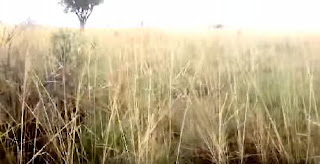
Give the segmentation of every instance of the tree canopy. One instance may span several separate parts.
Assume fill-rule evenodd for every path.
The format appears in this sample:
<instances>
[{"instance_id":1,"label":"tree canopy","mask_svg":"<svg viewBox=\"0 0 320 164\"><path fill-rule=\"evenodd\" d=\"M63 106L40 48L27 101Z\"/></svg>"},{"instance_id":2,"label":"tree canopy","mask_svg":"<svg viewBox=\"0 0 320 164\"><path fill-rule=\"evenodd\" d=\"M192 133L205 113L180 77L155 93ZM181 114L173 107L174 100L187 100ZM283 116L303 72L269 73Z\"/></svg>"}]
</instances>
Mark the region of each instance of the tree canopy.
<instances>
[{"instance_id":1,"label":"tree canopy","mask_svg":"<svg viewBox=\"0 0 320 164\"><path fill-rule=\"evenodd\" d=\"M63 5L65 9L64 10L66 13L71 12L75 13L77 15L80 22L80 26L82 30L83 29L85 25L87 20L90 16L93 10L94 6L96 6L102 3L103 3L104 0L61 0L60 4L62 4Z\"/></svg>"}]
</instances>

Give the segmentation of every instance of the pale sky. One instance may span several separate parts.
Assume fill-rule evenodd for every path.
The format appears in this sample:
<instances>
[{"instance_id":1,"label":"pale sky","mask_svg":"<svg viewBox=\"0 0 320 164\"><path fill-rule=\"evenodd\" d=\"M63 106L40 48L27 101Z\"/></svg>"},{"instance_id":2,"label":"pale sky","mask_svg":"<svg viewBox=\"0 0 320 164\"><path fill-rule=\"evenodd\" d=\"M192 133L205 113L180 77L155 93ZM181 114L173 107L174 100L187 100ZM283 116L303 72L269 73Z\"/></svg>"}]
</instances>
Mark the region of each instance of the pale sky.
<instances>
[{"instance_id":1,"label":"pale sky","mask_svg":"<svg viewBox=\"0 0 320 164\"><path fill-rule=\"evenodd\" d=\"M105 0L104 3L94 8L93 12L87 23L87 27L98 27L102 28L107 27L117 28L126 27L138 27L143 20L145 27L171 28L182 28L205 27L216 24L224 24L225 26L245 28L252 28L301 29L320 29L320 0ZM78 19L74 13L64 14L62 6L58 5L58 0L0 0L0 21L12 24L21 22L30 17L34 22L38 24L58 26L79 27Z\"/></svg>"}]
</instances>

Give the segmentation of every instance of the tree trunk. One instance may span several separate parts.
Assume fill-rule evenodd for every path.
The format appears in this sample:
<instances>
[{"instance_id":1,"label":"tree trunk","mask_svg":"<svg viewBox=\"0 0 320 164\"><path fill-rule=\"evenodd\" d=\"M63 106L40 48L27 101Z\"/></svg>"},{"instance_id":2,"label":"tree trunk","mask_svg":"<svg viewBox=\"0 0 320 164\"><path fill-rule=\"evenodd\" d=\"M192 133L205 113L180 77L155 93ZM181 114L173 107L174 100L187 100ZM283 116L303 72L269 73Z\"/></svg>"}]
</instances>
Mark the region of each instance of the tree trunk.
<instances>
[{"instance_id":1,"label":"tree trunk","mask_svg":"<svg viewBox=\"0 0 320 164\"><path fill-rule=\"evenodd\" d=\"M85 20L80 20L80 30L83 31L84 31L86 22Z\"/></svg>"}]
</instances>

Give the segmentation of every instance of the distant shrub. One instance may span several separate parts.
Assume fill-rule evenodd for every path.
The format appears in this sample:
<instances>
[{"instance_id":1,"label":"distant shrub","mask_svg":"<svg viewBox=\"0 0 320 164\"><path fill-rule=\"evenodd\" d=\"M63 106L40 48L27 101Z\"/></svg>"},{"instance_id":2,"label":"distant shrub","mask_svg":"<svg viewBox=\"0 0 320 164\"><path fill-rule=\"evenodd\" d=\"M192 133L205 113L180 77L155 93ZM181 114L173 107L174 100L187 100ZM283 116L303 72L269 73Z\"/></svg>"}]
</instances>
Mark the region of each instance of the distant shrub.
<instances>
[{"instance_id":1,"label":"distant shrub","mask_svg":"<svg viewBox=\"0 0 320 164\"><path fill-rule=\"evenodd\" d=\"M85 40L81 36L79 33L70 31L68 30L60 30L52 35L51 42L52 40L52 53L56 59L57 64L61 66L66 66L71 67L78 66L80 61L81 62L83 58L81 58L81 50L85 45Z\"/></svg>"}]
</instances>

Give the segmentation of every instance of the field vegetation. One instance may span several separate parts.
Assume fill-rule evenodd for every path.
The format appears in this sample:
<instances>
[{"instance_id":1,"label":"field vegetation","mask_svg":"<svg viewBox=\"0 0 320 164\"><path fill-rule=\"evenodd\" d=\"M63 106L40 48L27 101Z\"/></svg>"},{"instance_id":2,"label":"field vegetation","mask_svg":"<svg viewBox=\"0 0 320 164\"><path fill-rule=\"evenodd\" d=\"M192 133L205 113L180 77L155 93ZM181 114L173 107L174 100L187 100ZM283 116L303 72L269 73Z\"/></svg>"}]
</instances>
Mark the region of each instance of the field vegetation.
<instances>
[{"instance_id":1,"label":"field vegetation","mask_svg":"<svg viewBox=\"0 0 320 164\"><path fill-rule=\"evenodd\" d=\"M300 163L316 163L320 161L320 117L318 108L320 104L320 38L315 34L293 33L267 33L229 30L225 29L197 32L179 32L150 29L113 29L99 30L88 29L82 33L77 30L22 26L0 26L0 136L1 144L0 153L1 163L139 163L143 164L154 163Z\"/></svg>"}]
</instances>

